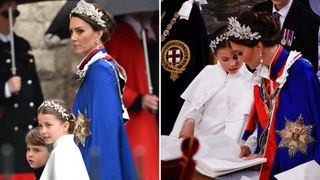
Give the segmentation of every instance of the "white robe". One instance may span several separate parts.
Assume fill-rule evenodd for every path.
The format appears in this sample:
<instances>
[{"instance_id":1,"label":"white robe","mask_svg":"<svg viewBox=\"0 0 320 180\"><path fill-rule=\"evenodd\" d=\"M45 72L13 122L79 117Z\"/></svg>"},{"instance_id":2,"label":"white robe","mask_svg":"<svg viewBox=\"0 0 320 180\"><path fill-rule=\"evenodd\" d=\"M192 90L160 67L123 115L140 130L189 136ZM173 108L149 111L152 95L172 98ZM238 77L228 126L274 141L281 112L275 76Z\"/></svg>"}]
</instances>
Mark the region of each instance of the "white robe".
<instances>
[{"instance_id":1,"label":"white robe","mask_svg":"<svg viewBox=\"0 0 320 180\"><path fill-rule=\"evenodd\" d=\"M185 101L181 109L170 136L178 137L183 124L187 118L191 118L195 120L195 129L194 134L197 136L219 134L227 134L238 142L242 136L243 130L249 116L249 115L253 101L253 87L251 79L252 75L244 65L243 65L236 74L227 74L218 63L217 65L207 65L191 83L181 96Z\"/></svg>"},{"instance_id":2,"label":"white robe","mask_svg":"<svg viewBox=\"0 0 320 180\"><path fill-rule=\"evenodd\" d=\"M54 148L50 155L42 174L39 180L73 180L71 179L78 180L90 180L83 160L79 149L76 145L74 141L74 135L69 134L62 136L53 144Z\"/></svg>"}]
</instances>

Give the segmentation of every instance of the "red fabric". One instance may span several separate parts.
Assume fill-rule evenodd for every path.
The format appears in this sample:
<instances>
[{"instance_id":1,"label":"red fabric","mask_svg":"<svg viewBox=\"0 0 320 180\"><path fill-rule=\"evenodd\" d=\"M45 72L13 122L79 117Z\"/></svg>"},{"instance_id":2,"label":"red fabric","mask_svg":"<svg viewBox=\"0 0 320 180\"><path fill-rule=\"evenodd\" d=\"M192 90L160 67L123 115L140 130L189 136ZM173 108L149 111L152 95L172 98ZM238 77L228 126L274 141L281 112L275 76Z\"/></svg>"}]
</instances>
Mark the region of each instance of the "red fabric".
<instances>
[{"instance_id":1,"label":"red fabric","mask_svg":"<svg viewBox=\"0 0 320 180\"><path fill-rule=\"evenodd\" d=\"M143 48L142 43L138 38L131 26L124 22L119 24L112 36L107 46L107 52L122 66L123 66L127 74L127 83L124 92L124 101L127 108L132 104L139 94L148 94L148 88ZM138 112L129 111L129 115L130 119L126 125L126 129L138 174L143 176L139 178L151 180L159 178L159 154L158 150L159 146L158 137L158 130L155 115L145 109ZM138 155L142 150L144 155L142 160Z\"/></svg>"},{"instance_id":2,"label":"red fabric","mask_svg":"<svg viewBox=\"0 0 320 180\"><path fill-rule=\"evenodd\" d=\"M20 174L15 174L5 175L7 176L0 174L0 180L7 180L5 179L12 180L35 180L36 178L34 174L35 173L18 173Z\"/></svg>"}]
</instances>

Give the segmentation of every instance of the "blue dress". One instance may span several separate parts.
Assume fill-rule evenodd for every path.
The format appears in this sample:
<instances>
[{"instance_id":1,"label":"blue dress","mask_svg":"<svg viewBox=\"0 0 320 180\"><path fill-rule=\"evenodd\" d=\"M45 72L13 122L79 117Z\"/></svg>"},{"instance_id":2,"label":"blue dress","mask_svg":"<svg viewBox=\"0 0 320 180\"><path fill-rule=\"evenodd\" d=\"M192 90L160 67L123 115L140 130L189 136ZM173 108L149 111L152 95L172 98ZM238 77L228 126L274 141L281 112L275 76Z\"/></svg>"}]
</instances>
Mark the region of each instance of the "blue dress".
<instances>
[{"instance_id":1,"label":"blue dress","mask_svg":"<svg viewBox=\"0 0 320 180\"><path fill-rule=\"evenodd\" d=\"M121 91L119 91L118 77L119 73L116 62L107 54L104 46L100 46L88 55L81 63L78 67L82 75L83 80L75 96L73 107L73 112L78 118L79 112L91 121L90 124L90 128L91 134L85 138L84 143L78 145L82 154L90 179L98 179L113 180L123 179L128 180L133 179L137 179L136 172L125 129L122 114L122 104Z\"/></svg>"}]
</instances>

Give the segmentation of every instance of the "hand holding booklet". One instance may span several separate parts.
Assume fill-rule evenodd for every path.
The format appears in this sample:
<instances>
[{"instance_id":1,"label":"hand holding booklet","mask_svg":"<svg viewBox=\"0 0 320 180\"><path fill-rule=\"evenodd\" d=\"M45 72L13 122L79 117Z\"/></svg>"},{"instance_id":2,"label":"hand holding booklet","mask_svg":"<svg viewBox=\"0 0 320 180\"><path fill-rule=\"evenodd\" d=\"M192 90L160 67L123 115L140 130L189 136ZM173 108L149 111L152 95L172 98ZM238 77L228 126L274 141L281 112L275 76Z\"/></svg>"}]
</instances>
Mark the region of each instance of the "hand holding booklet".
<instances>
[{"instance_id":1,"label":"hand holding booklet","mask_svg":"<svg viewBox=\"0 0 320 180\"><path fill-rule=\"evenodd\" d=\"M239 157L240 151L240 147L238 143L227 135L211 135L209 136L201 136L197 137L199 141L200 145L198 152L194 155L194 159L196 162L196 170L201 173L207 176L213 177L217 177L226 174L240 170L266 162L266 158L260 158L248 160ZM180 148L182 140L175 137L165 136L161 136L161 160L169 160L181 157L182 155L181 148Z\"/></svg>"}]
</instances>

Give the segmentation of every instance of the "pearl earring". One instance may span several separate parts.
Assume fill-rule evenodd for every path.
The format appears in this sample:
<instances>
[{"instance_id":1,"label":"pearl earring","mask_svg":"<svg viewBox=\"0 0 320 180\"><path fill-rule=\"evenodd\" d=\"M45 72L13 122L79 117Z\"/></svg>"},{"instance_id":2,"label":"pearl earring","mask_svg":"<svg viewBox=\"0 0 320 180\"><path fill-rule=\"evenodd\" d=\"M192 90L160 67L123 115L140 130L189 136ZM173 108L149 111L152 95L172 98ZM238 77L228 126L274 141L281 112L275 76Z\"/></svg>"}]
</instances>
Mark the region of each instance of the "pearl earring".
<instances>
[{"instance_id":1,"label":"pearl earring","mask_svg":"<svg viewBox=\"0 0 320 180\"><path fill-rule=\"evenodd\" d=\"M260 52L259 55L260 59L260 63L263 63L263 59L262 52Z\"/></svg>"},{"instance_id":2,"label":"pearl earring","mask_svg":"<svg viewBox=\"0 0 320 180\"><path fill-rule=\"evenodd\" d=\"M98 45L101 43L100 39L96 39L95 44Z\"/></svg>"}]
</instances>

